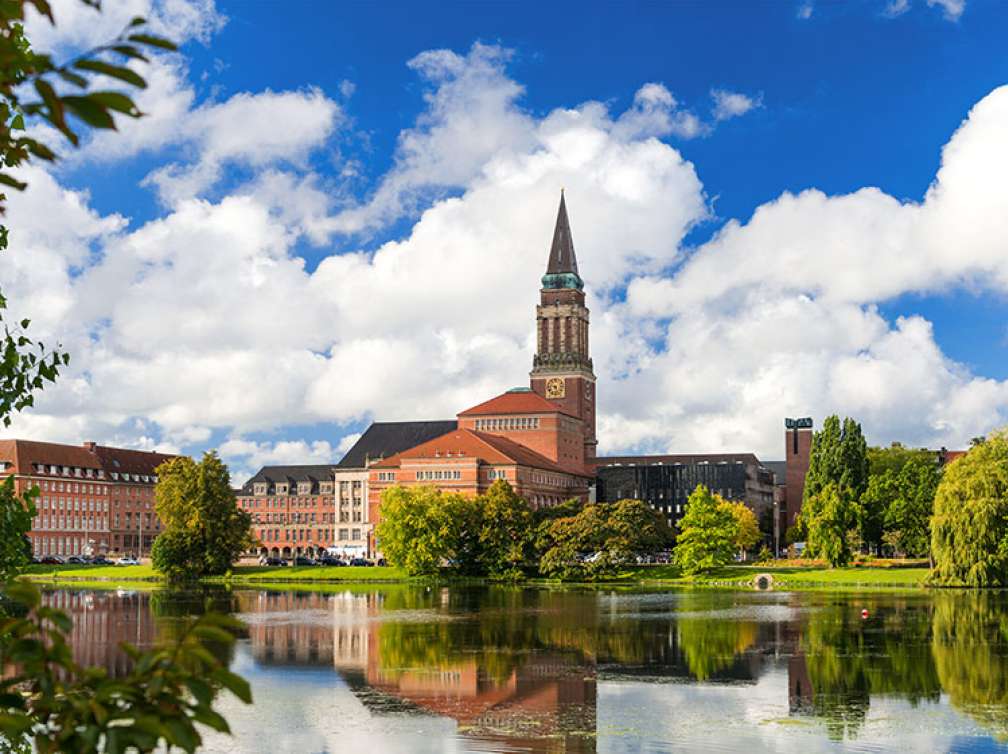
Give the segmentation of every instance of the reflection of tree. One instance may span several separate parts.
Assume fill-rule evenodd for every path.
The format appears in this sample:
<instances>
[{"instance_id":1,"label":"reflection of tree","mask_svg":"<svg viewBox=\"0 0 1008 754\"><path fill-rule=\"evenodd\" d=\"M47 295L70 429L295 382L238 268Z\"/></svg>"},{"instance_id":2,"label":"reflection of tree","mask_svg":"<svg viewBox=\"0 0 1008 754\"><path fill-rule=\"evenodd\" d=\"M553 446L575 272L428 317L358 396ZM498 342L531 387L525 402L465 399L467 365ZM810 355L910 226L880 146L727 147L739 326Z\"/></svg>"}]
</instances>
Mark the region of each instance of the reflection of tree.
<instances>
[{"instance_id":1,"label":"reflection of tree","mask_svg":"<svg viewBox=\"0 0 1008 754\"><path fill-rule=\"evenodd\" d=\"M684 654L691 674L698 680L703 681L732 666L738 656L744 652L756 642L759 627L755 622L720 619L685 618L677 622L679 644Z\"/></svg>"},{"instance_id":2,"label":"reflection of tree","mask_svg":"<svg viewBox=\"0 0 1008 754\"><path fill-rule=\"evenodd\" d=\"M837 740L857 735L868 709L871 695L894 695L916 704L922 699L937 701L941 692L938 676L929 651L930 615L926 608L887 601L885 608L867 602L871 618L862 621L858 609L847 602L827 606L812 612L803 631L801 643L812 691L811 697L803 700L803 711L825 719L829 736Z\"/></svg>"},{"instance_id":3,"label":"reflection of tree","mask_svg":"<svg viewBox=\"0 0 1008 754\"><path fill-rule=\"evenodd\" d=\"M943 593L936 595L931 647L938 676L953 705L976 720L1000 739L1008 738L1008 656L1005 651L1008 640L1008 611L1003 593L981 593Z\"/></svg>"}]
</instances>

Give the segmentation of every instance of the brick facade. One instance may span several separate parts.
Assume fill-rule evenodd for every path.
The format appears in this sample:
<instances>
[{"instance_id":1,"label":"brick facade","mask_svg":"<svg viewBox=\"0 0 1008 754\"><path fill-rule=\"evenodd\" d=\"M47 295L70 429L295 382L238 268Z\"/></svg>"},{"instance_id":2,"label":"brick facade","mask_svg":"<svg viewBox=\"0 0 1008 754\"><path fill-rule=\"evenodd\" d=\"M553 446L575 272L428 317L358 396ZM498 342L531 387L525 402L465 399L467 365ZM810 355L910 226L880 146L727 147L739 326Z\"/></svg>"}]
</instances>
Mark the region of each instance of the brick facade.
<instances>
[{"instance_id":1,"label":"brick facade","mask_svg":"<svg viewBox=\"0 0 1008 754\"><path fill-rule=\"evenodd\" d=\"M88 442L80 446L19 440L2 440L0 444L0 462L6 475L14 474L16 491L22 493L36 486L40 489L36 504L37 513L29 537L36 556L55 555L64 557L89 553L97 554L142 556L148 554L154 538L162 529L155 513L153 491L156 480L156 467L173 456L156 453L107 447Z\"/></svg>"}]
</instances>

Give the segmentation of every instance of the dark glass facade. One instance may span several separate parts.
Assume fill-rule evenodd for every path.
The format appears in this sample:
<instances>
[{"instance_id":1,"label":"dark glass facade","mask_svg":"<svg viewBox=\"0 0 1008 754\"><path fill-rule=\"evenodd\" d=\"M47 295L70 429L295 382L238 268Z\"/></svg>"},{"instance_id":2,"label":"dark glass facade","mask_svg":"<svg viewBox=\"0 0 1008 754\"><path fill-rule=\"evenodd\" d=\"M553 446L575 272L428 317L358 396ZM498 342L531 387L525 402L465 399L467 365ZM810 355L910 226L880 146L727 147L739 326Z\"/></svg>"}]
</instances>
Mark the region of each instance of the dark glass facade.
<instances>
[{"instance_id":1,"label":"dark glass facade","mask_svg":"<svg viewBox=\"0 0 1008 754\"><path fill-rule=\"evenodd\" d=\"M665 516L671 526L683 515L688 497L701 484L726 499L747 502L757 513L765 502L762 498L767 494L772 505L772 475L761 467L748 465L744 460L699 461L666 463L643 459L635 463L621 462L598 466L597 471L596 499L600 502L615 502L622 499L642 500ZM759 500L754 500L754 489L757 485L761 488L765 485L767 489L758 491Z\"/></svg>"}]
</instances>

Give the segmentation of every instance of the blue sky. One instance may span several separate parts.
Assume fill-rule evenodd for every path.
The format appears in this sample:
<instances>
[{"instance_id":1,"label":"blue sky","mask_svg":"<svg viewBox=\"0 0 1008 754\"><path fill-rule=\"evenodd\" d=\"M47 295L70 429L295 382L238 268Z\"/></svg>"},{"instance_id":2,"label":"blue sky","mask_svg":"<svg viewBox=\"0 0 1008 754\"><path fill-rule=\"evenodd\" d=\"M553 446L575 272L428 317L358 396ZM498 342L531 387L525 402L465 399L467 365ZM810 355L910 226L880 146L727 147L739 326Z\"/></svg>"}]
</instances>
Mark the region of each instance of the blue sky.
<instances>
[{"instance_id":1,"label":"blue sky","mask_svg":"<svg viewBox=\"0 0 1008 754\"><path fill-rule=\"evenodd\" d=\"M42 331L77 349L72 375L10 432L195 451L219 445L240 475L262 461L332 460L372 418L441 418L526 378L535 290L560 185L567 185L573 230L593 311L603 447L610 450L754 450L772 459L784 414L846 412L863 419L871 440L954 445L1008 421L1008 307L997 247L1002 228L989 174L1003 159L1000 87L1008 81L1007 16L995 2L558 3L352 4L180 1L145 8L165 32L185 41L182 58L160 60L142 106L152 115L117 141L100 137L35 183L21 206L26 247L44 247L66 274L42 281L27 260L3 281L15 291L49 285L56 315L34 315ZM67 22L36 39L66 53L116 27L113 9L97 24L65 5ZM82 216L60 233L41 222L45 181ZM967 167L952 166L944 203L924 199L955 133ZM469 264L492 275L492 292L469 299L458 287L475 282ZM247 245L231 259L213 259L232 231ZM736 110L715 115L716 92L735 97ZM285 364L272 379L254 380L272 361ZM181 277L207 259L206 279Z\"/></svg>"}]
</instances>

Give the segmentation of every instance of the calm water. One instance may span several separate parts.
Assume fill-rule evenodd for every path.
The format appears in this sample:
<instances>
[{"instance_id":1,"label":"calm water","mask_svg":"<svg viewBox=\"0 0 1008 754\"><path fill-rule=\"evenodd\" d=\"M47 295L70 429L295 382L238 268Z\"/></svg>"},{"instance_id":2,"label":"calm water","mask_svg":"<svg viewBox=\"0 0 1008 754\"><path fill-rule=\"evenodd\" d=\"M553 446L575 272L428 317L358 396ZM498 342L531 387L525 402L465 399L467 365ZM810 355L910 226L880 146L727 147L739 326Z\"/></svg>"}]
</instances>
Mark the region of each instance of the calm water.
<instances>
[{"instance_id":1,"label":"calm water","mask_svg":"<svg viewBox=\"0 0 1008 754\"><path fill-rule=\"evenodd\" d=\"M312 754L316 752L684 752L843 751L1008 752L1008 635L1008 594L841 594L762 592L651 592L419 587L392 585L319 593L246 590L192 594L62 590L47 593L49 603L70 610L77 619L74 641L78 659L121 671L126 665L115 644L124 639L145 646L171 635L181 616L197 612L205 600L244 619L249 632L234 648L232 667L252 681L256 704L250 708L228 699L222 709L236 731L235 737L207 736L207 751Z\"/></svg>"}]
</instances>

